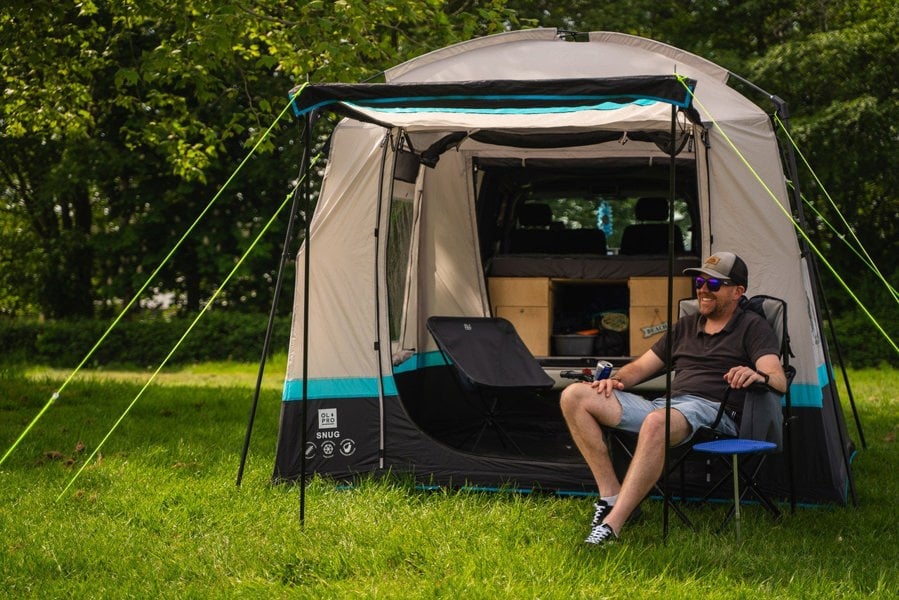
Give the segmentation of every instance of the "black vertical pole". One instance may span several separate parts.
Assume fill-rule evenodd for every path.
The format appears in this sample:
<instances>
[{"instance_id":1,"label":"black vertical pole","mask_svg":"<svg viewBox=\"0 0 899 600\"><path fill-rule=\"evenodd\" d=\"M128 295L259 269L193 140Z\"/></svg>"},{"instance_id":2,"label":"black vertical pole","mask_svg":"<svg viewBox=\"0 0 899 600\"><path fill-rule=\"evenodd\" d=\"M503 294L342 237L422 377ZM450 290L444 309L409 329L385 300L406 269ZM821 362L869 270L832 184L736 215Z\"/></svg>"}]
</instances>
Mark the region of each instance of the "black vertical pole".
<instances>
[{"instance_id":1,"label":"black vertical pole","mask_svg":"<svg viewBox=\"0 0 899 600\"><path fill-rule=\"evenodd\" d=\"M298 187L293 193L288 222L282 249L282 253L278 269L272 302L267 324L253 398L250 411L236 482L236 486L240 488L248 454L251 436L257 410L266 363L269 352L276 313L283 284L284 273L290 255L300 193ZM308 156L309 150L308 145L304 150L304 158L301 165L299 177L308 177Z\"/></svg>"},{"instance_id":2,"label":"black vertical pole","mask_svg":"<svg viewBox=\"0 0 899 600\"><path fill-rule=\"evenodd\" d=\"M308 420L308 380L309 308L310 256L311 250L310 229L311 217L311 192L310 177L304 178L303 193L305 197L304 208L304 274L303 331L302 347L303 351L302 370L302 413L301 446L300 495L299 517L300 525L304 525L305 509L306 477L307 473L306 453ZM313 121L311 112L306 114L306 123L304 137L303 168L306 173L310 167L311 153L311 130Z\"/></svg>"},{"instance_id":3,"label":"black vertical pole","mask_svg":"<svg viewBox=\"0 0 899 600\"><path fill-rule=\"evenodd\" d=\"M666 369L666 403L664 451L664 459L662 475L662 481L664 501L663 512L663 541L667 541L669 525L669 509L670 495L668 474L670 461L669 446L670 448L671 375L673 344L672 336L673 306L674 240L675 225L674 220L674 202L676 191L676 167L675 163L676 153L676 130L677 108L672 104L671 111L669 186L668 261L667 308L666 355L665 359Z\"/></svg>"}]
</instances>

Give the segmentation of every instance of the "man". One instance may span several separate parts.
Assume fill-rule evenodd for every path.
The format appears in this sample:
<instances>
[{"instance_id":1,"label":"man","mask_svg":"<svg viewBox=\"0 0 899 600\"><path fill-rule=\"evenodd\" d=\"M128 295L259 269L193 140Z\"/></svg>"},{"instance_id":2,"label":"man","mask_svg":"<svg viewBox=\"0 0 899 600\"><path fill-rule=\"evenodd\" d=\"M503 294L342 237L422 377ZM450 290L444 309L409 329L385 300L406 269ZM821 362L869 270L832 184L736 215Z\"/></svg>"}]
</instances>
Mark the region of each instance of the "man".
<instances>
[{"instance_id":1,"label":"man","mask_svg":"<svg viewBox=\"0 0 899 600\"><path fill-rule=\"evenodd\" d=\"M684 274L693 274L700 313L681 318L672 329L672 368L676 371L671 384L670 445L676 446L689 438L698 427L713 425L726 388L743 389L761 381L779 392L786 391L786 378L779 359L777 339L767 321L756 313L740 309L739 302L748 285L748 269L744 261L731 252L718 252L707 258L701 267L686 269ZM563 414L574 441L591 469L600 493L587 543L597 545L616 541L623 525L662 474L664 463L665 417L665 397L650 401L625 390L653 376L665 367L666 340L664 336L645 353L617 371L611 378L590 383L575 383L563 390L560 401ZM615 474L602 431L603 426L639 433L636 451L622 483ZM717 428L724 433L736 434L736 425L726 411Z\"/></svg>"}]
</instances>

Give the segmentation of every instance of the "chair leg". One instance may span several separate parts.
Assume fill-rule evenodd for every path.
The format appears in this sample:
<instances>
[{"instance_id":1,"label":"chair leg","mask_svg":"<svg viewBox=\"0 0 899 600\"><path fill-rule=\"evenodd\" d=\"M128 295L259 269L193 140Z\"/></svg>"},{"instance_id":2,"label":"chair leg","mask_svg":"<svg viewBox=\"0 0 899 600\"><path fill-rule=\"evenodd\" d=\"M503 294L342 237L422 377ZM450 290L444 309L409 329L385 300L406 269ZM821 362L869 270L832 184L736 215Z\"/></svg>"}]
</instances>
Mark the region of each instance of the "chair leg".
<instances>
[{"instance_id":1,"label":"chair leg","mask_svg":"<svg viewBox=\"0 0 899 600\"><path fill-rule=\"evenodd\" d=\"M735 501L718 530L720 533L732 518L739 518L739 507L742 501L751 491L771 515L775 519L781 518L782 514L778 508L761 489L757 482L756 478L764 462L765 456L761 456L755 468L750 472L742 465L737 462L735 454L731 462L722 456L723 461L731 466L733 479L733 485L736 490L741 479L744 487L737 497L735 492ZM735 526L739 529L739 523Z\"/></svg>"},{"instance_id":2,"label":"chair leg","mask_svg":"<svg viewBox=\"0 0 899 600\"><path fill-rule=\"evenodd\" d=\"M735 522L736 538L739 542L741 535L740 527L741 521L741 510L740 506L741 496L739 490L739 471L738 458L737 454L733 454L732 457L733 484L734 502Z\"/></svg>"},{"instance_id":3,"label":"chair leg","mask_svg":"<svg viewBox=\"0 0 899 600\"><path fill-rule=\"evenodd\" d=\"M745 487L742 495L745 496L751 491L762 504L771 514L773 518L777 519L781 517L781 511L761 489L757 481L757 476L761 469L765 461L765 456L761 456L759 461L754 470L749 474L743 469L740 470L740 476L743 480Z\"/></svg>"},{"instance_id":4,"label":"chair leg","mask_svg":"<svg viewBox=\"0 0 899 600\"><path fill-rule=\"evenodd\" d=\"M672 472L680 466L684 457L681 457L680 461L676 461L674 465L669 465L669 473L663 473L663 477L665 482L665 490L657 482L653 484L654 491L661 496L663 500L671 508L672 508L682 522L689 528L695 531L695 528L688 516L679 507L667 490L670 480ZM607 443L610 443L610 449L612 448L612 444L616 445L626 454L628 458L633 459L633 455L624 441L614 434L610 434L607 439Z\"/></svg>"}]
</instances>

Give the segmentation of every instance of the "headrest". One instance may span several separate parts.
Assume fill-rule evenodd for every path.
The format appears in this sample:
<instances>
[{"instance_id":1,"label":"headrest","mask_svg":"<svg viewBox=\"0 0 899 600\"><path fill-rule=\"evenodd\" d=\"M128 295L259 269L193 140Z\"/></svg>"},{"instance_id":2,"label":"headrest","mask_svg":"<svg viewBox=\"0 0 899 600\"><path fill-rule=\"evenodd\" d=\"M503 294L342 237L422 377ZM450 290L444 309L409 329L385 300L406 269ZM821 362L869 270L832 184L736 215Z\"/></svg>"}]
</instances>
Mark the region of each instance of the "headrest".
<instances>
[{"instance_id":1,"label":"headrest","mask_svg":"<svg viewBox=\"0 0 899 600\"><path fill-rule=\"evenodd\" d=\"M644 197L638 199L635 208L635 218L639 221L664 221L668 219L668 199L663 197Z\"/></svg>"},{"instance_id":2,"label":"headrest","mask_svg":"<svg viewBox=\"0 0 899 600\"><path fill-rule=\"evenodd\" d=\"M546 204L523 204L519 207L518 220L519 226L524 227L549 227L552 223L552 212L550 206Z\"/></svg>"}]
</instances>

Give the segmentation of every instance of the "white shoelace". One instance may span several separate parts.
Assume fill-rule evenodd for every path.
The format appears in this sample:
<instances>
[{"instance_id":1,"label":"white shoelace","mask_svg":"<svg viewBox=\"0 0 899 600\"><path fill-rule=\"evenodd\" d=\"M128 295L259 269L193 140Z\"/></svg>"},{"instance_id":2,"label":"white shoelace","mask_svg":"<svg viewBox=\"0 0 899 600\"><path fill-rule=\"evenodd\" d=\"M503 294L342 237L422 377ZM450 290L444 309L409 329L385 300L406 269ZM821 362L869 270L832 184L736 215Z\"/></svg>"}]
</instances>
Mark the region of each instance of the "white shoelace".
<instances>
[{"instance_id":1,"label":"white shoelace","mask_svg":"<svg viewBox=\"0 0 899 600\"><path fill-rule=\"evenodd\" d=\"M586 538L585 543L597 545L617 541L617 536L611 526L604 523L593 528L589 536Z\"/></svg>"}]
</instances>

